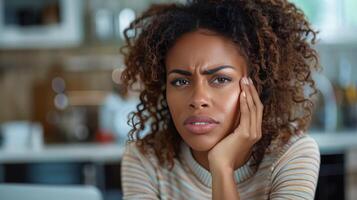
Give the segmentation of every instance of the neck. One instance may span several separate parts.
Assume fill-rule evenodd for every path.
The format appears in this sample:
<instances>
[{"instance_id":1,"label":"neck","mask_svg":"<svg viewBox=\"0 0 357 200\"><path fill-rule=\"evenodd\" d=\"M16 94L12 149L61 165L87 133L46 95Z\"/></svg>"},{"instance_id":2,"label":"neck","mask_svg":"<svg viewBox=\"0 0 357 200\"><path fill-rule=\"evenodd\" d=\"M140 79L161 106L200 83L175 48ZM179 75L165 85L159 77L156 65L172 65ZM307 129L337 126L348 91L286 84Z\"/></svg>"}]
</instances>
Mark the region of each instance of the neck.
<instances>
[{"instance_id":1,"label":"neck","mask_svg":"<svg viewBox=\"0 0 357 200\"><path fill-rule=\"evenodd\" d=\"M208 151L196 151L191 148L191 151L194 158L200 165L208 171L209 171L208 153Z\"/></svg>"}]
</instances>

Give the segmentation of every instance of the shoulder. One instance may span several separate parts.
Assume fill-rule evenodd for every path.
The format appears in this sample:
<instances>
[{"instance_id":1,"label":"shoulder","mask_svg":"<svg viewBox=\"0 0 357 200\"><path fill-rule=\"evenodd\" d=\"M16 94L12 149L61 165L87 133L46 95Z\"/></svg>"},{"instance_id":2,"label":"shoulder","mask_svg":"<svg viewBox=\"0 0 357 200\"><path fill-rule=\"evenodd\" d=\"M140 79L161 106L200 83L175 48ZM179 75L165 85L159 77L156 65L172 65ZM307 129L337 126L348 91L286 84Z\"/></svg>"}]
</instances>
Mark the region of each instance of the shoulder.
<instances>
[{"instance_id":1,"label":"shoulder","mask_svg":"<svg viewBox=\"0 0 357 200\"><path fill-rule=\"evenodd\" d=\"M264 166L269 166L271 174L274 175L273 171L277 171L282 166L288 167L287 163L295 159L300 158L304 158L313 159L319 166L320 162L320 153L318 145L312 137L305 133L301 133L299 134L295 134L291 136L285 143L278 138L274 139L269 146L266 151L263 160Z\"/></svg>"},{"instance_id":2,"label":"shoulder","mask_svg":"<svg viewBox=\"0 0 357 200\"><path fill-rule=\"evenodd\" d=\"M320 161L320 153L319 148L316 142L312 137L305 133L300 134L292 135L288 141L288 142L281 146L278 146L281 148L276 148L272 170L277 172L283 168L286 169L293 168L299 165L309 164L304 166L314 167L314 171L319 171Z\"/></svg>"},{"instance_id":3,"label":"shoulder","mask_svg":"<svg viewBox=\"0 0 357 200\"><path fill-rule=\"evenodd\" d=\"M136 142L131 142L126 145L124 153L122 157L121 167L122 179L123 183L129 183L130 181L139 180L150 182L155 185L157 182L156 178L159 166L157 160L154 155L149 153L147 154L142 152L138 146Z\"/></svg>"},{"instance_id":4,"label":"shoulder","mask_svg":"<svg viewBox=\"0 0 357 200\"><path fill-rule=\"evenodd\" d=\"M283 145L279 152L279 159L292 157L302 155L309 155L320 156L319 148L316 142L312 137L305 133L300 134L292 135L287 143Z\"/></svg>"},{"instance_id":5,"label":"shoulder","mask_svg":"<svg viewBox=\"0 0 357 200\"><path fill-rule=\"evenodd\" d=\"M124 153L122 157L122 162L121 167L122 173L136 172L137 173L138 171L145 172L148 176L153 177L155 177L159 170L160 166L158 160L155 155L155 154L148 150L147 153L142 152L138 145L137 146L137 142L131 142L126 145Z\"/></svg>"},{"instance_id":6,"label":"shoulder","mask_svg":"<svg viewBox=\"0 0 357 200\"><path fill-rule=\"evenodd\" d=\"M277 153L277 156L273 163L271 174L271 190L270 195L271 199L280 199L300 197L306 199L313 199L316 188L319 173L320 163L320 152L317 144L313 138L305 134L298 135L293 135L286 144L282 146Z\"/></svg>"},{"instance_id":7,"label":"shoulder","mask_svg":"<svg viewBox=\"0 0 357 200\"><path fill-rule=\"evenodd\" d=\"M123 154L123 158L122 159L124 163L126 161L131 162L133 161L138 162L144 164L154 165L158 165L157 159L154 153L149 149L148 148L146 153L142 152L137 143L138 142L131 142L127 144L126 143L125 149Z\"/></svg>"},{"instance_id":8,"label":"shoulder","mask_svg":"<svg viewBox=\"0 0 357 200\"><path fill-rule=\"evenodd\" d=\"M121 179L123 194L123 199L158 199L159 191L159 182L157 178L157 166L152 162L150 157L140 151L140 150L135 142L131 142L126 145L125 151L122 158L121 169Z\"/></svg>"},{"instance_id":9,"label":"shoulder","mask_svg":"<svg viewBox=\"0 0 357 200\"><path fill-rule=\"evenodd\" d=\"M310 136L306 133L302 133L297 134L297 133L290 136L290 138L284 143L278 138L274 139L269 146L267 150L267 154L271 155L271 157L275 157L275 159L279 159L283 156L291 155L292 152L296 152L297 149L301 153L308 151L312 151L318 154L319 154L319 148L315 140Z\"/></svg>"}]
</instances>

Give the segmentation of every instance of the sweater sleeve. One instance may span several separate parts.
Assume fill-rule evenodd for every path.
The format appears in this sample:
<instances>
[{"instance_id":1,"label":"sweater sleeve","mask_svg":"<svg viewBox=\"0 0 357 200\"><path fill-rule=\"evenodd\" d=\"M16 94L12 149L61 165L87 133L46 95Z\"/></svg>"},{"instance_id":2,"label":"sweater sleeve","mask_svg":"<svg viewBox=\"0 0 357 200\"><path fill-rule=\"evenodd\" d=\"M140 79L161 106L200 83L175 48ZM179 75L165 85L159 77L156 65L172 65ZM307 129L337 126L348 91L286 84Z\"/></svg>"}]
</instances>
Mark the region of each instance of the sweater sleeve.
<instances>
[{"instance_id":1,"label":"sweater sleeve","mask_svg":"<svg viewBox=\"0 0 357 200\"><path fill-rule=\"evenodd\" d=\"M159 199L159 194L157 185L157 181L155 181L155 170L149 159L139 152L139 151L134 143L129 143L126 147L125 151L123 155L121 166L121 176L123 195L123 200L140 199Z\"/></svg>"},{"instance_id":2,"label":"sweater sleeve","mask_svg":"<svg viewBox=\"0 0 357 200\"><path fill-rule=\"evenodd\" d=\"M314 198L318 177L320 165L320 154L318 146L312 138L308 136L304 136L296 141L288 147L286 147L287 149L278 160L273 167L272 176L272 186L269 199L273 200L288 199L296 199L313 200Z\"/></svg>"}]
</instances>

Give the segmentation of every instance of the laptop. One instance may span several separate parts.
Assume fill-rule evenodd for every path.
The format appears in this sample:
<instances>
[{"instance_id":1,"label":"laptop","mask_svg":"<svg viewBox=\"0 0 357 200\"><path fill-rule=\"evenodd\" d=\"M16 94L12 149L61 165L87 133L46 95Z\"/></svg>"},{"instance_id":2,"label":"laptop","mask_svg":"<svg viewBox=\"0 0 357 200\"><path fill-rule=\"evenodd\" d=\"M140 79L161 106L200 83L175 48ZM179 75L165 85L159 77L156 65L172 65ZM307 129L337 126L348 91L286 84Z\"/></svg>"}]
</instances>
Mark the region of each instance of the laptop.
<instances>
[{"instance_id":1,"label":"laptop","mask_svg":"<svg viewBox=\"0 0 357 200\"><path fill-rule=\"evenodd\" d=\"M0 184L0 199L3 200L103 200L100 191L96 187L92 186L87 186L73 185L69 186L59 185L61 186L53 185L48 185L26 184L11 184L5 183L7 184Z\"/></svg>"}]
</instances>

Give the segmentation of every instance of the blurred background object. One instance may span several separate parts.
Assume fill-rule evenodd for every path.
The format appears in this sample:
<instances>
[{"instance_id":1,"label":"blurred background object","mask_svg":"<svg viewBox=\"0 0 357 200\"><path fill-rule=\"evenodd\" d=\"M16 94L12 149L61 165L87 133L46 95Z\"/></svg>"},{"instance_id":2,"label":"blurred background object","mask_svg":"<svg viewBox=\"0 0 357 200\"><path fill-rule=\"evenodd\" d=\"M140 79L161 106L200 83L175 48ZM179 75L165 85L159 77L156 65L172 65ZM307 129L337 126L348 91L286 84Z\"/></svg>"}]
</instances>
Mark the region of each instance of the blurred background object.
<instances>
[{"instance_id":1,"label":"blurred background object","mask_svg":"<svg viewBox=\"0 0 357 200\"><path fill-rule=\"evenodd\" d=\"M82 40L82 20L82 1L60 0L38 0L34 1L12 0L0 0L0 11L3 15L0 15L0 48L40 48L61 47L74 46L80 44Z\"/></svg>"},{"instance_id":2,"label":"blurred background object","mask_svg":"<svg viewBox=\"0 0 357 200\"><path fill-rule=\"evenodd\" d=\"M132 91L127 94L123 92L119 76L123 68L123 60L118 49L124 44L123 31L133 19L152 3L171 2L185 2L185 0L47 0L27 1L23 0L0 0L0 149L0 182L6 182L56 184L87 184L97 186L103 194L104 199L121 199L120 172L120 159L130 127L127 123L129 113L135 109L138 102L138 93ZM316 110L309 132L318 142L321 152L321 167L316 199L357 199L357 131L357 0L291 0L306 13L313 26L320 31L316 48L320 55L320 59L323 70L321 74L315 73L314 78L319 89L318 97L314 99Z\"/></svg>"}]
</instances>

